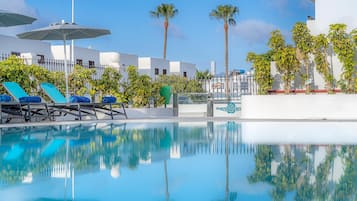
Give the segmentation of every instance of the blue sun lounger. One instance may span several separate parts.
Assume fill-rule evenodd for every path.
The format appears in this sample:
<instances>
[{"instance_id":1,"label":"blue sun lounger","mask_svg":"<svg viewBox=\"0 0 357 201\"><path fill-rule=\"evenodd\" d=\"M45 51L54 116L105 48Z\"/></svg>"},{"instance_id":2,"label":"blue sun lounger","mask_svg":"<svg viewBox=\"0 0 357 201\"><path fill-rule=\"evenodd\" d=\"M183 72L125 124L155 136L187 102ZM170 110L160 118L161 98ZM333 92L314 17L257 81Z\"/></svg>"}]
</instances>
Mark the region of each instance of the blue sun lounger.
<instances>
[{"instance_id":1,"label":"blue sun lounger","mask_svg":"<svg viewBox=\"0 0 357 201\"><path fill-rule=\"evenodd\" d=\"M75 103L74 102L68 103L66 99L62 94L53 84L49 83L41 83L40 86L41 88L55 104L56 105L60 104L59 107L68 106L70 106L70 108L73 108L73 104L77 106L76 110L80 113L77 114L81 120L81 113L86 113L84 114L90 115L94 114L96 117L96 112L99 112L109 116L113 119L115 115L121 115L125 116L126 119L127 117L126 112L123 104L122 103L118 103L117 104L116 99L112 99L115 97L108 97L101 103L91 103L89 99L87 100L89 101L81 101L81 99L85 99L85 97L73 96L72 95L71 100L76 102ZM115 110L113 107L114 105L118 105L122 107L122 111ZM94 111L94 113L88 112L88 108ZM82 109L87 109L87 111L86 111ZM69 108L65 108L63 109L67 109Z\"/></svg>"},{"instance_id":2,"label":"blue sun lounger","mask_svg":"<svg viewBox=\"0 0 357 201\"><path fill-rule=\"evenodd\" d=\"M52 156L59 151L60 148L65 144L65 140L63 139L52 139L44 148L41 152L41 157L50 157Z\"/></svg>"},{"instance_id":3,"label":"blue sun lounger","mask_svg":"<svg viewBox=\"0 0 357 201\"><path fill-rule=\"evenodd\" d=\"M24 150L21 146L17 145L13 145L11 149L6 153L3 159L8 161L12 160L16 160L23 154Z\"/></svg>"},{"instance_id":4,"label":"blue sun lounger","mask_svg":"<svg viewBox=\"0 0 357 201\"><path fill-rule=\"evenodd\" d=\"M3 122L3 118L6 117L6 119L5 123L8 123L14 117L12 116L17 116L23 118L24 116L23 114L21 105L19 103L15 102L12 101L11 97L5 94L1 94L3 95L0 95L0 124L4 123ZM6 116L3 115L6 114Z\"/></svg>"},{"instance_id":5,"label":"blue sun lounger","mask_svg":"<svg viewBox=\"0 0 357 201\"><path fill-rule=\"evenodd\" d=\"M53 103L53 104L48 106L51 108L51 113L54 117L56 112L60 113L56 116L61 115L65 115L69 114L74 116L78 118L76 119L82 120L82 117L87 116L92 116L96 118L97 119L96 111L95 111L93 103L77 101L75 102L68 102L64 96L62 94L53 84L49 83L41 83L40 86L41 88L50 99Z\"/></svg>"},{"instance_id":6,"label":"blue sun lounger","mask_svg":"<svg viewBox=\"0 0 357 201\"><path fill-rule=\"evenodd\" d=\"M21 106L21 109L24 113L24 117L25 121L31 121L32 116L39 116L41 117L50 119L49 112L48 108L46 103L42 102L41 98L37 96L32 96L28 95L25 91L18 83L14 82L4 82L2 83L4 87L17 103L17 104Z\"/></svg>"}]
</instances>

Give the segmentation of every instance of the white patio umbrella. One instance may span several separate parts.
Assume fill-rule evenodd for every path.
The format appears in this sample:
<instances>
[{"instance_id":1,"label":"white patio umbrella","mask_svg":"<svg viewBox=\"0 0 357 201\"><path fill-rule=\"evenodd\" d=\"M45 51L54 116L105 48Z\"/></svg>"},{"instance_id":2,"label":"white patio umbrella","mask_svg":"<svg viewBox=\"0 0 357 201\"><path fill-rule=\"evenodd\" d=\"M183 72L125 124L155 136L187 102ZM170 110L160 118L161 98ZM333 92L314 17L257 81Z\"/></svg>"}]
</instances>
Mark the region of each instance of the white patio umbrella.
<instances>
[{"instance_id":1,"label":"white patio umbrella","mask_svg":"<svg viewBox=\"0 0 357 201\"><path fill-rule=\"evenodd\" d=\"M64 46L64 61L65 71L66 93L66 98L69 102L68 79L67 59L66 50L66 40L82 39L89 38L93 38L104 35L110 34L110 31L105 29L90 28L88 27L80 26L74 23L65 23L63 20L62 22L53 24L47 27L16 35L21 39L44 40L63 40Z\"/></svg>"},{"instance_id":2,"label":"white patio umbrella","mask_svg":"<svg viewBox=\"0 0 357 201\"><path fill-rule=\"evenodd\" d=\"M15 26L19 25L30 24L36 20L36 18L31 17L9 11L4 10L0 10L0 27L4 27Z\"/></svg>"}]
</instances>

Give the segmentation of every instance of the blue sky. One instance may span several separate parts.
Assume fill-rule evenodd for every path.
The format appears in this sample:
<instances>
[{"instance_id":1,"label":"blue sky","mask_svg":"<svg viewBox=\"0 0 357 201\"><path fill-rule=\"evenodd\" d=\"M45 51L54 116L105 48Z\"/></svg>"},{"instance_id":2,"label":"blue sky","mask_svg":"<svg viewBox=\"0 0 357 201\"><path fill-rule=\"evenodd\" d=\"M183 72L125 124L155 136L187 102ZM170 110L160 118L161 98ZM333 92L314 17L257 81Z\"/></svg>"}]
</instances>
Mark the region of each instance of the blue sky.
<instances>
[{"instance_id":1,"label":"blue sky","mask_svg":"<svg viewBox=\"0 0 357 201\"><path fill-rule=\"evenodd\" d=\"M178 15L170 21L168 37L167 59L173 61L178 60L196 64L199 70L209 69L210 61L215 60L217 65L217 72L224 72L224 37L223 22L209 17L210 11L221 4L231 4L237 6L240 11L236 19L238 25L230 27L229 38L229 69L250 69L250 64L245 61L247 53L251 51L258 53L266 52L269 34L272 30L280 29L290 42L291 30L294 24L299 21L305 22L308 15L314 16L314 4L309 0L188 0L151 0L147 1L139 0L75 0L75 23L86 26L110 29L112 34L94 39L76 40L76 46L89 47L103 51L111 51L161 58L163 54L163 32L162 19L150 18L149 11L154 10L160 3L173 3L179 11ZM53 0L49 1L39 0L0 0L1 8L25 13L34 16L39 19L33 24L12 28L0 28L1 33L11 35L36 28L40 28L63 19L67 21L71 21L71 0Z\"/></svg>"}]
</instances>

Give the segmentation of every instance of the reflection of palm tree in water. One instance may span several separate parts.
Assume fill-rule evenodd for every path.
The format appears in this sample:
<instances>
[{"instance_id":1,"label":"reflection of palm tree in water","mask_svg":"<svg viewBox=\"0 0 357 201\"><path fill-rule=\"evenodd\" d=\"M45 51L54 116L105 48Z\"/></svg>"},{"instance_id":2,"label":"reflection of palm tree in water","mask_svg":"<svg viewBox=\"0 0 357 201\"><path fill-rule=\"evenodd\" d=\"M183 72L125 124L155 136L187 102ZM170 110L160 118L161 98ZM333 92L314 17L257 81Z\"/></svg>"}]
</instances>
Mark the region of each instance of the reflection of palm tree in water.
<instances>
[{"instance_id":1,"label":"reflection of palm tree in water","mask_svg":"<svg viewBox=\"0 0 357 201\"><path fill-rule=\"evenodd\" d=\"M168 181L167 166L167 162L168 161L164 160L164 165L165 181L165 193L166 201L170 200L169 199L169 192Z\"/></svg>"},{"instance_id":2,"label":"reflection of palm tree in water","mask_svg":"<svg viewBox=\"0 0 357 201\"><path fill-rule=\"evenodd\" d=\"M226 162L225 160L226 170L226 185L225 190L226 192L225 191L226 201L230 200L229 199L229 153L228 155L229 149L228 134L228 130L229 126L227 126L226 134L225 139L225 156ZM228 124L230 123L229 121Z\"/></svg>"},{"instance_id":3,"label":"reflection of palm tree in water","mask_svg":"<svg viewBox=\"0 0 357 201\"><path fill-rule=\"evenodd\" d=\"M228 201L232 201L237 200L237 193L235 192L230 192L229 185L229 153L230 149L229 138L229 133L232 132L238 132L237 128L235 127L237 126L235 122L227 122L227 126L225 136L225 164L226 176L225 181L226 179L225 194L225 200Z\"/></svg>"}]
</instances>

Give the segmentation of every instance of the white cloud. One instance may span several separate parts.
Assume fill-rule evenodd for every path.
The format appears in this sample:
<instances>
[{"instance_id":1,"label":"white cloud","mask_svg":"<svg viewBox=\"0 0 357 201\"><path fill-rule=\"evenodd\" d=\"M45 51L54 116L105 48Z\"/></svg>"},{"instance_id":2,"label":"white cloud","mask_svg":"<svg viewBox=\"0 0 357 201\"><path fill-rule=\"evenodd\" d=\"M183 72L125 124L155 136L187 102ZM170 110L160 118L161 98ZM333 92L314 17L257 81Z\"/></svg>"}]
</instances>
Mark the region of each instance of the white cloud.
<instances>
[{"instance_id":1,"label":"white cloud","mask_svg":"<svg viewBox=\"0 0 357 201\"><path fill-rule=\"evenodd\" d=\"M240 21L233 29L233 34L250 44L261 43L267 42L270 36L270 33L274 30L278 29L278 27L272 24L267 23L263 21L257 20L247 20L243 21Z\"/></svg>"},{"instance_id":2,"label":"white cloud","mask_svg":"<svg viewBox=\"0 0 357 201\"><path fill-rule=\"evenodd\" d=\"M14 12L33 17L37 18L37 15L35 9L31 8L30 6L26 4L25 0L0 0L1 9ZM23 26L6 27L0 28L0 34L14 36L19 33L30 30L29 29L29 26L31 27L31 25L22 25Z\"/></svg>"},{"instance_id":3,"label":"white cloud","mask_svg":"<svg viewBox=\"0 0 357 201\"><path fill-rule=\"evenodd\" d=\"M304 10L307 9L311 8L314 4L312 0L270 0L269 2L271 7L275 9L280 14L284 16L289 16L296 8L297 7L304 9Z\"/></svg>"},{"instance_id":4,"label":"white cloud","mask_svg":"<svg viewBox=\"0 0 357 201\"><path fill-rule=\"evenodd\" d=\"M169 28L169 32L168 34L173 37L175 38L182 39L187 39L186 35L185 35L181 29L173 24L170 24Z\"/></svg>"},{"instance_id":5,"label":"white cloud","mask_svg":"<svg viewBox=\"0 0 357 201\"><path fill-rule=\"evenodd\" d=\"M0 0L1 9L15 12L20 13L25 15L34 16L35 14L35 10L31 8L31 7L26 4L25 0Z\"/></svg>"},{"instance_id":6,"label":"white cloud","mask_svg":"<svg viewBox=\"0 0 357 201\"><path fill-rule=\"evenodd\" d=\"M311 0L300 0L300 3L301 7L305 8L309 8L309 7L314 5L313 1Z\"/></svg>"},{"instance_id":7,"label":"white cloud","mask_svg":"<svg viewBox=\"0 0 357 201\"><path fill-rule=\"evenodd\" d=\"M270 1L273 7L274 6L276 8L280 10L284 10L287 6L288 4L288 0L270 0Z\"/></svg>"},{"instance_id":8,"label":"white cloud","mask_svg":"<svg viewBox=\"0 0 357 201\"><path fill-rule=\"evenodd\" d=\"M168 32L168 36L171 37L184 40L188 38L187 37L183 31L177 26L174 24L169 22ZM162 33L164 32L163 21L159 19L157 19L154 25L159 28Z\"/></svg>"}]
</instances>

